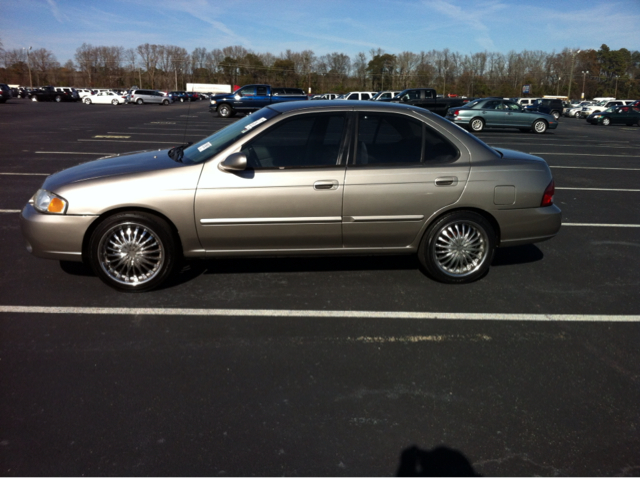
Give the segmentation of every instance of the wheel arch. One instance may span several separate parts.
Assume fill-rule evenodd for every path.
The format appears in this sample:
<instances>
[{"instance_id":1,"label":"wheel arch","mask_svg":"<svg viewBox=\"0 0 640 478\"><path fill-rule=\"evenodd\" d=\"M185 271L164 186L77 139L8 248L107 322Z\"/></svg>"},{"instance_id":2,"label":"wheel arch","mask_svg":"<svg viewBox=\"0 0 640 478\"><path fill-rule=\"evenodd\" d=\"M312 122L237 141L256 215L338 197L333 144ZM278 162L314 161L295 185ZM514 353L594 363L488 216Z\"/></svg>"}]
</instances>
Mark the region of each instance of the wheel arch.
<instances>
[{"instance_id":1,"label":"wheel arch","mask_svg":"<svg viewBox=\"0 0 640 478\"><path fill-rule=\"evenodd\" d=\"M105 212L92 222L85 232L82 244L82 260L85 264L89 255L89 246L91 237L98 226L108 218L120 213L143 213L151 215L161 219L166 222L170 229L177 246L177 252L181 258L183 254L183 248L181 239L177 228L171 219L170 219L165 215L153 209L141 207L123 207L110 210Z\"/></svg>"},{"instance_id":2,"label":"wheel arch","mask_svg":"<svg viewBox=\"0 0 640 478\"><path fill-rule=\"evenodd\" d=\"M501 239L501 230L498 222L490 212L482 209L469 206L459 206L441 210L429 218L420 234L420 240L418 244L418 248L426 236L432 225L448 214L462 212L472 212L478 214L488 221L493 228L497 245L499 246Z\"/></svg>"}]
</instances>

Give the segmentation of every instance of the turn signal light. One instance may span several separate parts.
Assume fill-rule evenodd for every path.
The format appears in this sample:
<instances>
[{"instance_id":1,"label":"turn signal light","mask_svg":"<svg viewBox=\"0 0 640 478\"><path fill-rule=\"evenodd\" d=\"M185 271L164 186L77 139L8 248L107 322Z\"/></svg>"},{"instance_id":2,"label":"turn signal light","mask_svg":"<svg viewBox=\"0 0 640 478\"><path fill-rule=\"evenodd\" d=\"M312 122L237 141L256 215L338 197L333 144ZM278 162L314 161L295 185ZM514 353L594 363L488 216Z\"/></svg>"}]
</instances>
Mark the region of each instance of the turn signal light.
<instances>
[{"instance_id":1,"label":"turn signal light","mask_svg":"<svg viewBox=\"0 0 640 478\"><path fill-rule=\"evenodd\" d=\"M55 213L60 213L64 212L65 207L65 203L60 199L56 197L54 197L50 202L47 208L48 212Z\"/></svg>"},{"instance_id":2,"label":"turn signal light","mask_svg":"<svg viewBox=\"0 0 640 478\"><path fill-rule=\"evenodd\" d=\"M545 190L543 196L540 207L544 207L553 205L553 198L555 191L555 184L553 178Z\"/></svg>"}]
</instances>

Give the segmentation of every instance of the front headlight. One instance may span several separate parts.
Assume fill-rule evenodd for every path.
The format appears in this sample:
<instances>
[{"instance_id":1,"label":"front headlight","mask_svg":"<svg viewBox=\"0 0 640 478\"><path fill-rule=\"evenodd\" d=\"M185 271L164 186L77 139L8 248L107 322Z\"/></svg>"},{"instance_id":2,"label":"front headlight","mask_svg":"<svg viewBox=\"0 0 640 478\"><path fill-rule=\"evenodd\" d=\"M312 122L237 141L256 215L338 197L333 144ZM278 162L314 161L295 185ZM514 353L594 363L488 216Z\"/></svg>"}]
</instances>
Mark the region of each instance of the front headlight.
<instances>
[{"instance_id":1,"label":"front headlight","mask_svg":"<svg viewBox=\"0 0 640 478\"><path fill-rule=\"evenodd\" d=\"M210 104L212 105L216 104L216 100L210 100Z\"/></svg>"},{"instance_id":2,"label":"front headlight","mask_svg":"<svg viewBox=\"0 0 640 478\"><path fill-rule=\"evenodd\" d=\"M39 189L33 197L32 201L34 208L40 212L58 214L65 214L69 205L66 200L60 197L55 194L43 189Z\"/></svg>"}]
</instances>

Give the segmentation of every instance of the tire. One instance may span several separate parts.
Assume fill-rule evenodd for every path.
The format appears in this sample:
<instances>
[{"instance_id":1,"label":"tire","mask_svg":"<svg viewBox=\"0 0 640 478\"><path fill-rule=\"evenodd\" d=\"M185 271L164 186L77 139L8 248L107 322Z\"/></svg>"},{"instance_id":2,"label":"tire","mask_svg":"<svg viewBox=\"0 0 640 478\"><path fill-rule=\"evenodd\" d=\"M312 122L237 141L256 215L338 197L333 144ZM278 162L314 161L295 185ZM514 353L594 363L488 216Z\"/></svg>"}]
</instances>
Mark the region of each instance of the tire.
<instances>
[{"instance_id":1,"label":"tire","mask_svg":"<svg viewBox=\"0 0 640 478\"><path fill-rule=\"evenodd\" d=\"M580 112L576 112L574 116L576 118L580 118Z\"/></svg>"},{"instance_id":2,"label":"tire","mask_svg":"<svg viewBox=\"0 0 640 478\"><path fill-rule=\"evenodd\" d=\"M539 119L535 121L534 122L532 126L532 130L534 133L541 134L545 133L547 129L547 122L541 119Z\"/></svg>"},{"instance_id":3,"label":"tire","mask_svg":"<svg viewBox=\"0 0 640 478\"><path fill-rule=\"evenodd\" d=\"M469 124L472 131L475 132L482 132L485 127L485 121L480 118L473 118Z\"/></svg>"},{"instance_id":4,"label":"tire","mask_svg":"<svg viewBox=\"0 0 640 478\"><path fill-rule=\"evenodd\" d=\"M219 106L218 111L218 116L224 118L229 118L234 116L235 114L230 106L225 104L223 104Z\"/></svg>"},{"instance_id":5,"label":"tire","mask_svg":"<svg viewBox=\"0 0 640 478\"><path fill-rule=\"evenodd\" d=\"M55 96L55 102L59 102L58 103L62 101L62 97L60 95L56 95L58 96Z\"/></svg>"},{"instance_id":6,"label":"tire","mask_svg":"<svg viewBox=\"0 0 640 478\"><path fill-rule=\"evenodd\" d=\"M480 215L469 211L461 211L447 214L435 222L426 232L419 249L419 260L431 277L440 282L452 284L459 284L472 282L481 278L488 272L492 259L496 241L495 232L489 222Z\"/></svg>"},{"instance_id":7,"label":"tire","mask_svg":"<svg viewBox=\"0 0 640 478\"><path fill-rule=\"evenodd\" d=\"M181 103L184 102L184 98L180 98L180 101Z\"/></svg>"},{"instance_id":8,"label":"tire","mask_svg":"<svg viewBox=\"0 0 640 478\"><path fill-rule=\"evenodd\" d=\"M114 99L115 100L112 100L111 104L115 106L117 106L119 104L118 100Z\"/></svg>"},{"instance_id":9,"label":"tire","mask_svg":"<svg viewBox=\"0 0 640 478\"><path fill-rule=\"evenodd\" d=\"M90 98L86 97L83 101L85 104L90 105L92 102Z\"/></svg>"},{"instance_id":10,"label":"tire","mask_svg":"<svg viewBox=\"0 0 640 478\"><path fill-rule=\"evenodd\" d=\"M144 101L140 98L139 98L136 100L136 104L140 105L144 104Z\"/></svg>"},{"instance_id":11,"label":"tire","mask_svg":"<svg viewBox=\"0 0 640 478\"><path fill-rule=\"evenodd\" d=\"M104 283L117 290L127 292L141 292L153 289L161 285L175 270L178 263L179 254L174 237L166 221L150 214L139 212L124 212L109 217L99 224L91 236L89 244L89 262L94 272Z\"/></svg>"},{"instance_id":12,"label":"tire","mask_svg":"<svg viewBox=\"0 0 640 478\"><path fill-rule=\"evenodd\" d=\"M608 126L612 123L611 122L610 118L606 117L605 117L603 118L602 119L602 125L607 126Z\"/></svg>"},{"instance_id":13,"label":"tire","mask_svg":"<svg viewBox=\"0 0 640 478\"><path fill-rule=\"evenodd\" d=\"M30 99L34 102L38 102L38 98L35 96L34 96Z\"/></svg>"},{"instance_id":14,"label":"tire","mask_svg":"<svg viewBox=\"0 0 640 478\"><path fill-rule=\"evenodd\" d=\"M551 112L552 116L554 117L556 121L559 120L560 116L561 116L559 112L554 110L554 111Z\"/></svg>"},{"instance_id":15,"label":"tire","mask_svg":"<svg viewBox=\"0 0 640 478\"><path fill-rule=\"evenodd\" d=\"M169 101L167 100L163 100L162 103L162 105L167 106L169 105Z\"/></svg>"}]
</instances>

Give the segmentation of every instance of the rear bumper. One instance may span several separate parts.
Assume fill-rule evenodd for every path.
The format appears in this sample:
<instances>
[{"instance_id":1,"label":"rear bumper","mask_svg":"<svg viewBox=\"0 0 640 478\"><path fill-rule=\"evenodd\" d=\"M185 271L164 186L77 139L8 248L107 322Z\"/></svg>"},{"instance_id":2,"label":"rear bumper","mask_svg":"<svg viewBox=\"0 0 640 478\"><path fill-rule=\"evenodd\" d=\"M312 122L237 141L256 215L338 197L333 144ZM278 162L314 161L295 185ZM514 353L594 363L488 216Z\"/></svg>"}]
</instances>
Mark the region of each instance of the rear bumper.
<instances>
[{"instance_id":1,"label":"rear bumper","mask_svg":"<svg viewBox=\"0 0 640 478\"><path fill-rule=\"evenodd\" d=\"M555 205L537 208L492 211L497 220L500 225L500 241L499 246L503 247L527 244L544 241L552 238L558 233L561 227L561 210Z\"/></svg>"}]
</instances>

